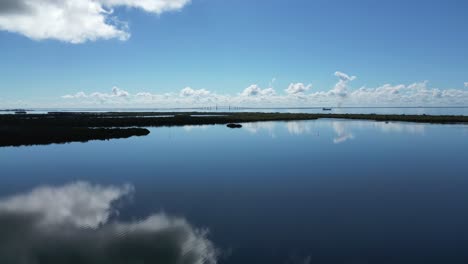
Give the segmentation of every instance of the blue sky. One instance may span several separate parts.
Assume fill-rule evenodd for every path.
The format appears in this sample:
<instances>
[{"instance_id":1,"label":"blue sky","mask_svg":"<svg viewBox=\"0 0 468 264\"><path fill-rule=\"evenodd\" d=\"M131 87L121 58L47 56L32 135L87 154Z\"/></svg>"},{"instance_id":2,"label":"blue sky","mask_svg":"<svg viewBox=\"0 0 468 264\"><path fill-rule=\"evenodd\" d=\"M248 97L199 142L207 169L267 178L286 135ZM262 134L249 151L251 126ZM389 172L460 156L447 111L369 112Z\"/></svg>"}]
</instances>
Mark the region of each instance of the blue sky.
<instances>
[{"instance_id":1,"label":"blue sky","mask_svg":"<svg viewBox=\"0 0 468 264\"><path fill-rule=\"evenodd\" d=\"M28 10L7 3L18 0L1 0L6 2L0 5L0 107L14 106L18 101L27 106L74 106L109 105L146 106L191 104L230 103L258 106L275 104L293 106L332 104L355 105L450 105L468 105L468 89L465 84L468 80L468 2L460 0L409 1L333 0L271 0L267 1L225 0L85 0L91 4L84 9L74 0L65 0L70 4L67 9L51 0L36 0L45 3L40 7L32 5ZM113 11L112 15L102 12L87 14L89 7L96 6ZM62 8L66 17L40 16ZM80 15L78 22L74 15Z\"/></svg>"}]
</instances>

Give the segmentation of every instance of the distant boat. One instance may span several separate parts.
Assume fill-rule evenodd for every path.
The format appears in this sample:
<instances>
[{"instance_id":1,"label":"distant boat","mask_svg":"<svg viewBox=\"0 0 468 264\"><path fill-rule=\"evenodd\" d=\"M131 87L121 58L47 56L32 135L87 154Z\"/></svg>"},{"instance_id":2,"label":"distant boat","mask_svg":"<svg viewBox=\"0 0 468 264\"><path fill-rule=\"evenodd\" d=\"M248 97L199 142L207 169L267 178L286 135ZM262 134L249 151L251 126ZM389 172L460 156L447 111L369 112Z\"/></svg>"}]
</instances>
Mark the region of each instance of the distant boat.
<instances>
[{"instance_id":1,"label":"distant boat","mask_svg":"<svg viewBox=\"0 0 468 264\"><path fill-rule=\"evenodd\" d=\"M332 111L332 108L322 108L323 111Z\"/></svg>"},{"instance_id":2,"label":"distant boat","mask_svg":"<svg viewBox=\"0 0 468 264\"><path fill-rule=\"evenodd\" d=\"M15 111L15 114L27 114L27 112L23 110L19 111Z\"/></svg>"}]
</instances>

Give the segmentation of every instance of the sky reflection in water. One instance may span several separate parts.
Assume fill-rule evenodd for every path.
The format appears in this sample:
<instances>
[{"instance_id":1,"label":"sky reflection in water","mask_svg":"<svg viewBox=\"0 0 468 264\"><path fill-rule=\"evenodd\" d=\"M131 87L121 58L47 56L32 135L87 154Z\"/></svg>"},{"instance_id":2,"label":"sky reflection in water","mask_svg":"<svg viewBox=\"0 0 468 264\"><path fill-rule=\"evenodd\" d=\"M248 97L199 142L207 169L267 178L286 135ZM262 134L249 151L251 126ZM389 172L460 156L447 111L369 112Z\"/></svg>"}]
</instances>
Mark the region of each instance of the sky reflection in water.
<instances>
[{"instance_id":1,"label":"sky reflection in water","mask_svg":"<svg viewBox=\"0 0 468 264\"><path fill-rule=\"evenodd\" d=\"M194 126L151 129L152 133L146 137L112 141L0 149L0 163L2 170L0 189L0 219L3 236L0 240L0 263L35 263L42 258L62 263L72 257L85 256L74 263L119 263L118 258L134 264L141 260L170 263L201 263L206 260L213 262L216 257L222 263L466 263L468 243L468 205L467 180L468 128L462 125L433 125L341 120L319 120L315 121L257 123L247 124L241 129L229 129L224 126Z\"/></svg>"}]
</instances>

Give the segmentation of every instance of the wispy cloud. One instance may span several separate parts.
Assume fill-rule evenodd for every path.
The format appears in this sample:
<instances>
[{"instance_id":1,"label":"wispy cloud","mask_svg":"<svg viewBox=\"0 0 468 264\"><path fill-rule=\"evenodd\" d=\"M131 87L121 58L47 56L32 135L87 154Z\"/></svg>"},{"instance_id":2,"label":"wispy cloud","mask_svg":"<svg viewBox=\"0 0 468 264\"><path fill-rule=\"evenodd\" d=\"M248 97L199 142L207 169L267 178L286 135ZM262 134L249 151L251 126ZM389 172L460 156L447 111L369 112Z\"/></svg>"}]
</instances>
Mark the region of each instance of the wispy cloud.
<instances>
[{"instance_id":1,"label":"wispy cloud","mask_svg":"<svg viewBox=\"0 0 468 264\"><path fill-rule=\"evenodd\" d=\"M127 40L130 36L129 28L126 22L122 22L114 15L113 8L120 7L136 8L151 13L159 14L170 11L179 10L189 3L191 0L59 0L36 0L32 1L28 0L2 0L0 3L0 30L8 31L18 33L35 40L54 39L75 44L102 39L114 39Z\"/></svg>"}]
</instances>

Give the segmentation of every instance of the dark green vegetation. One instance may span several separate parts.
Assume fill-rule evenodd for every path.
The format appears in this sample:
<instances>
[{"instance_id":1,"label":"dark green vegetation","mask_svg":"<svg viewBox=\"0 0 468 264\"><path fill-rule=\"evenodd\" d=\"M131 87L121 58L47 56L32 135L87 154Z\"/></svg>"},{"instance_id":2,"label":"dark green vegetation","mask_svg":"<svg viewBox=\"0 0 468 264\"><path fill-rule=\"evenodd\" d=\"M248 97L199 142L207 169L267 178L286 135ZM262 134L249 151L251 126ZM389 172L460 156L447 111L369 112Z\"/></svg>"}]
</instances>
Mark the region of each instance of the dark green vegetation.
<instances>
[{"instance_id":1,"label":"dark green vegetation","mask_svg":"<svg viewBox=\"0 0 468 264\"><path fill-rule=\"evenodd\" d=\"M134 136L144 136L150 134L149 130L142 128L130 128L126 129L110 128L98 128L76 127L69 128L65 127L37 127L15 126L0 126L0 147L10 146L39 145L58 143L58 144L72 142L86 142L92 140L103 140L123 138L128 138Z\"/></svg>"},{"instance_id":2,"label":"dark green vegetation","mask_svg":"<svg viewBox=\"0 0 468 264\"><path fill-rule=\"evenodd\" d=\"M78 141L82 142L90 140L101 140L117 138L126 138L132 136L140 136L149 134L149 130L142 128L127 128L131 127L148 127L169 126L231 124L266 121L280 121L311 120L323 118L355 119L381 121L393 121L443 124L468 123L468 116L440 116L418 115L387 115L365 114L316 114L294 113L244 113L240 112L236 113L178 112L125 112L87 113L54 112L44 115L39 114L11 115L0 115L0 146L13 146L39 144L61 143ZM128 129L118 129L124 127Z\"/></svg>"},{"instance_id":3,"label":"dark green vegetation","mask_svg":"<svg viewBox=\"0 0 468 264\"><path fill-rule=\"evenodd\" d=\"M122 113L114 112L108 113L50 113L46 115L35 114L21 115L4 115L0 116L0 125L17 126L36 126L59 127L144 127L198 125L210 125L248 122L269 121L311 120L318 118L312 115L307 114L269 113L210 113L188 112L181 113L177 112L165 113L167 112L152 112L154 113L140 112L135 113L127 112Z\"/></svg>"},{"instance_id":4,"label":"dark green vegetation","mask_svg":"<svg viewBox=\"0 0 468 264\"><path fill-rule=\"evenodd\" d=\"M236 128L242 128L242 125L240 124L236 124L230 123L232 124L228 124L227 127L235 129Z\"/></svg>"},{"instance_id":5,"label":"dark green vegetation","mask_svg":"<svg viewBox=\"0 0 468 264\"><path fill-rule=\"evenodd\" d=\"M392 115L370 114L314 114L318 118L327 118L346 119L365 120L369 120L386 122L390 121L399 122L412 122L417 123L440 124L454 124L461 123L468 124L468 116L463 116L447 115L443 116L435 115Z\"/></svg>"}]
</instances>

